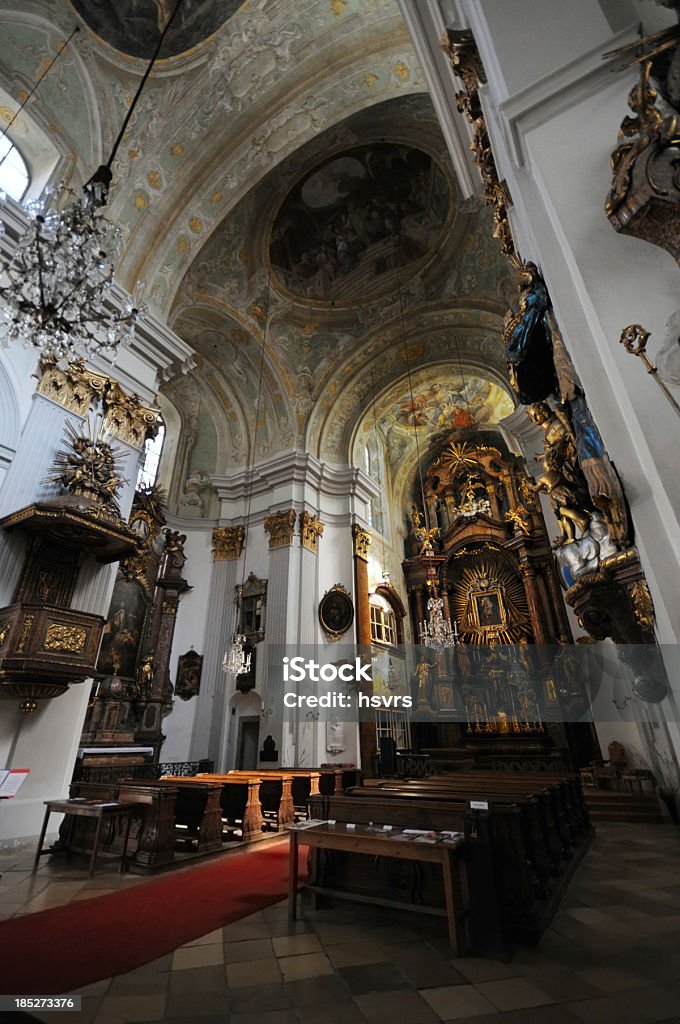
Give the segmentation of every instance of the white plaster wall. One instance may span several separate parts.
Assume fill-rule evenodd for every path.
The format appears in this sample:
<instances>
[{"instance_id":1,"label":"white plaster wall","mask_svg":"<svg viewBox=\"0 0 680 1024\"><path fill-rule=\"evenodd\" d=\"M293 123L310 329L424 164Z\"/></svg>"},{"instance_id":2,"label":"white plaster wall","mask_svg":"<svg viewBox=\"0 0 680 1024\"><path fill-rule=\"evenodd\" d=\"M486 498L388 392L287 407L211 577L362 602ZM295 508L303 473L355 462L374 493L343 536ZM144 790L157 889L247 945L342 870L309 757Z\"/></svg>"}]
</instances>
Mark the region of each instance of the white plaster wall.
<instances>
[{"instance_id":1,"label":"white plaster wall","mask_svg":"<svg viewBox=\"0 0 680 1024\"><path fill-rule=\"evenodd\" d=\"M19 700L5 698L0 708L0 761L4 767L16 728L21 727L12 763L13 768L30 768L30 774L15 798L3 802L0 818L0 847L35 837L39 832L44 812L44 800L64 798L68 793L90 690L89 682L71 687L63 696L42 704L33 715L25 717L18 710ZM50 834L58 829L59 817L53 816L50 825Z\"/></svg>"},{"instance_id":2,"label":"white plaster wall","mask_svg":"<svg viewBox=\"0 0 680 1024\"><path fill-rule=\"evenodd\" d=\"M180 598L177 615L170 661L170 678L174 685L177 677L177 665L179 656L189 651L192 646L197 653L203 654L205 647L205 629L210 575L213 563L212 548L212 525L188 525L186 521L170 518L168 524L170 528L186 534L184 549L187 561L183 571L184 577L192 588ZM166 737L160 755L161 761L181 761L189 759L191 737L198 701L197 696L186 702L174 696L172 711L163 721L163 731ZM201 687L210 685L212 681L202 678Z\"/></svg>"}]
</instances>

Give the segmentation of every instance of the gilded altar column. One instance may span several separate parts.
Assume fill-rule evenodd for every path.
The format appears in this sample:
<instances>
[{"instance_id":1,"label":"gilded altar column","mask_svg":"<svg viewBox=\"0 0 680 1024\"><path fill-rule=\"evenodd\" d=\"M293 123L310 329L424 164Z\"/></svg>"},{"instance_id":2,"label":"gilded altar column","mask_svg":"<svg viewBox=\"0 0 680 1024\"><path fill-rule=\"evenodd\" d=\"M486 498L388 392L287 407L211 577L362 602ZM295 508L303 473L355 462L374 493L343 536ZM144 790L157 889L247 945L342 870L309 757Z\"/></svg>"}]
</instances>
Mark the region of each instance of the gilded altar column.
<instances>
[{"instance_id":1,"label":"gilded altar column","mask_svg":"<svg viewBox=\"0 0 680 1024\"><path fill-rule=\"evenodd\" d=\"M356 523L352 528L354 565L357 644L366 651L366 656L370 659L371 633L368 571L368 554L371 538L369 533ZM377 753L377 739L375 717L373 714L370 719L359 723L359 741L362 771L370 777L375 776ZM372 683L363 683L361 692L370 697L373 693Z\"/></svg>"},{"instance_id":2,"label":"gilded altar column","mask_svg":"<svg viewBox=\"0 0 680 1024\"><path fill-rule=\"evenodd\" d=\"M531 618L535 643L540 644L550 643L550 638L546 635L543 610L541 604L534 568L527 562L523 562L519 565Z\"/></svg>"},{"instance_id":3,"label":"gilded altar column","mask_svg":"<svg viewBox=\"0 0 680 1024\"><path fill-rule=\"evenodd\" d=\"M228 728L226 709L232 693L227 693L227 679L221 667L224 654L228 648L235 627L236 607L234 598L239 564L245 537L244 526L238 525L213 529L213 561L205 627L203 676L192 733L189 760L209 758L215 763L216 770L222 770L219 762L223 734Z\"/></svg>"}]
</instances>

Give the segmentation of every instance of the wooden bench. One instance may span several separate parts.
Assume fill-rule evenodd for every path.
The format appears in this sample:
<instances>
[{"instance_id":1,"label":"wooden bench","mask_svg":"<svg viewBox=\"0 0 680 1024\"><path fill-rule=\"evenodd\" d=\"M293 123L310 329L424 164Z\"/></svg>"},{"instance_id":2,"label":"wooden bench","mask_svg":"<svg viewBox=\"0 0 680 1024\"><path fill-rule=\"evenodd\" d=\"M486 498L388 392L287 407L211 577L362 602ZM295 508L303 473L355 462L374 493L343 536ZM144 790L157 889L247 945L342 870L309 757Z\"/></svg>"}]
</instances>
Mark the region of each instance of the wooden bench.
<instances>
[{"instance_id":1,"label":"wooden bench","mask_svg":"<svg viewBox=\"0 0 680 1024\"><path fill-rule=\"evenodd\" d=\"M280 768L282 769L258 769L254 771L235 770L227 774L240 776L255 775L261 776L263 782L270 778L290 777L292 783L291 788L291 794L294 811L299 811L307 814L307 804L309 797L320 792L320 774L319 770ZM284 819L279 823L284 825L291 823L287 820L289 809L286 803L284 810ZM286 796L282 793L281 799L286 801ZM263 802L263 811L265 807Z\"/></svg>"},{"instance_id":2,"label":"wooden bench","mask_svg":"<svg viewBox=\"0 0 680 1024\"><path fill-rule=\"evenodd\" d=\"M242 841L251 841L263 837L264 821L262 815L260 797L260 778L242 778L234 776L211 776L204 775L193 777L166 777L165 781L181 781L189 785L200 786L207 782L214 782L220 784L220 797L221 819L230 827L231 833L240 826Z\"/></svg>"},{"instance_id":3,"label":"wooden bench","mask_svg":"<svg viewBox=\"0 0 680 1024\"><path fill-rule=\"evenodd\" d=\"M572 793L572 780L559 777L546 780L545 773L536 773L536 781L514 776L499 782L497 773L458 772L453 775L406 782L402 780L377 780L349 791L344 798L316 799L309 802L313 817L343 821L441 829L475 829L483 821L491 851L481 856L474 840L469 845L469 855L478 862L471 872L471 915L477 919L477 933L485 931L478 912L483 902L484 887L496 892L501 909L497 932L507 933L506 922L515 935L533 941L539 937L554 912L570 876L587 848L593 830L584 824L573 805L568 839L576 835L573 846L563 844L566 809L566 795ZM489 813L481 816L470 810L471 801L487 801Z\"/></svg>"}]
</instances>

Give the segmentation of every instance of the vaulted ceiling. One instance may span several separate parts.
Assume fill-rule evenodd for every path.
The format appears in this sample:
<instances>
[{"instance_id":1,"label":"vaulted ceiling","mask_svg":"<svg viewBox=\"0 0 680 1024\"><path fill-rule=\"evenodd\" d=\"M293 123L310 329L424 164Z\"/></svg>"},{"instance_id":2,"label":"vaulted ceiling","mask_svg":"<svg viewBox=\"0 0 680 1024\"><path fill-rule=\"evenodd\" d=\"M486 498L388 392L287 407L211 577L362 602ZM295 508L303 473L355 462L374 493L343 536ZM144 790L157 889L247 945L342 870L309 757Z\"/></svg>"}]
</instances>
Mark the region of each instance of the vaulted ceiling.
<instances>
[{"instance_id":1,"label":"vaulted ceiling","mask_svg":"<svg viewBox=\"0 0 680 1024\"><path fill-rule=\"evenodd\" d=\"M249 459L254 439L254 404L261 389L256 450L258 458L296 445L334 464L349 462L356 433L376 395L383 401L386 418L402 399L409 371L448 379L461 369L502 388L503 368L499 331L514 286L493 242L490 215L480 202L462 202L450 159L397 0L253 0L244 3L185 0L166 42L170 55L156 64L116 158L109 216L122 226L124 244L116 276L128 289L143 280L147 302L197 351L196 370L163 386L190 437L178 471L222 472ZM0 82L9 96L26 91L76 23L81 31L47 78L28 112L37 126L50 133L61 155L56 172L78 187L108 153L145 66L150 41L174 4L169 0L66 0L57 6L50 0L0 0L4 44L0 56Z\"/></svg>"}]
</instances>

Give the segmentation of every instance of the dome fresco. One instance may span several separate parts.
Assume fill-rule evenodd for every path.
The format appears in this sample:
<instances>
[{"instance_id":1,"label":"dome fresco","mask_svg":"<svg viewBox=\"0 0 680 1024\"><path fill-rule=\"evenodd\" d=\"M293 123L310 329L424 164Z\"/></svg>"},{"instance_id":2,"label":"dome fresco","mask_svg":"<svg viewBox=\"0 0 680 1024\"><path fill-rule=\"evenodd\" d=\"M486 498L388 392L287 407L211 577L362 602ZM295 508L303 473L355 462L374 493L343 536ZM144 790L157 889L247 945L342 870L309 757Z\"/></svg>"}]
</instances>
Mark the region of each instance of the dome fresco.
<instances>
[{"instance_id":1,"label":"dome fresco","mask_svg":"<svg viewBox=\"0 0 680 1024\"><path fill-rule=\"evenodd\" d=\"M280 284L296 296L342 304L392 287L401 268L420 262L434 249L442 234L451 203L451 190L442 169L427 153L407 145L391 143L370 143L336 154L319 165L294 187L282 204L273 227L270 245L271 265Z\"/></svg>"},{"instance_id":2,"label":"dome fresco","mask_svg":"<svg viewBox=\"0 0 680 1024\"><path fill-rule=\"evenodd\" d=\"M73 6L92 31L114 48L130 56L148 59L152 56L161 33L174 9L174 0L75 0L71 0ZM164 42L160 58L176 56L194 47L211 35L241 6L241 0L184 0Z\"/></svg>"}]
</instances>

